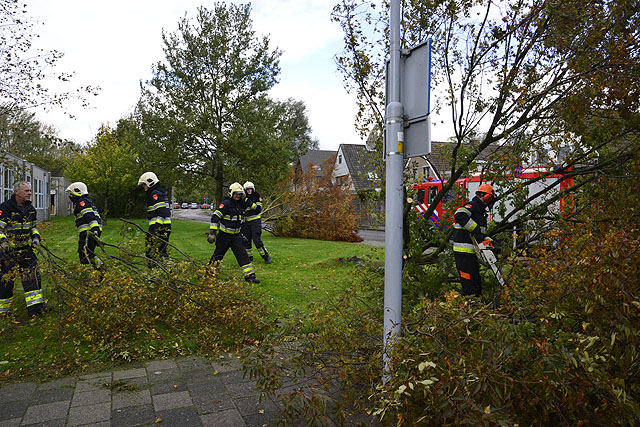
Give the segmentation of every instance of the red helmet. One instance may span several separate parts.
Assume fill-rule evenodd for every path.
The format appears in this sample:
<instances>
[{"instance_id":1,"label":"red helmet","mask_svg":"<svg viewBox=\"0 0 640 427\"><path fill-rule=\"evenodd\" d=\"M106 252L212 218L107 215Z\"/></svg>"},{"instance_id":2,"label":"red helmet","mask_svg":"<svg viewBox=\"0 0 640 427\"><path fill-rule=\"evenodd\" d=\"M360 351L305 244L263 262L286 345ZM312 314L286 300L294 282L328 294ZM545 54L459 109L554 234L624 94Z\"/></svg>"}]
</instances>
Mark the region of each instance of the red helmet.
<instances>
[{"instance_id":1,"label":"red helmet","mask_svg":"<svg viewBox=\"0 0 640 427\"><path fill-rule=\"evenodd\" d=\"M476 192L477 193L484 193L481 197L484 202L488 204L492 202L496 197L495 192L492 186L488 184L483 184L481 185L480 185Z\"/></svg>"}]
</instances>

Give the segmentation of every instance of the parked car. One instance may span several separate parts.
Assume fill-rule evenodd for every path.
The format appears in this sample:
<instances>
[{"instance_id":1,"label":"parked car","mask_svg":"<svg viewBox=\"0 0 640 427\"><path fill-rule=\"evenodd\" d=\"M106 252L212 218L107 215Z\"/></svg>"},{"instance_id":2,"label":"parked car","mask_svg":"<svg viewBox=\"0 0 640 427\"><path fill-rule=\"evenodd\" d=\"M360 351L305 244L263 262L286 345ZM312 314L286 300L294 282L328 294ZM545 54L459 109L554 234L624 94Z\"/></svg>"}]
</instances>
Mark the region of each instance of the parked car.
<instances>
[{"instance_id":1,"label":"parked car","mask_svg":"<svg viewBox=\"0 0 640 427\"><path fill-rule=\"evenodd\" d=\"M209 209L210 207L210 205L205 203L206 204L202 204L201 207L201 209Z\"/></svg>"},{"instance_id":2,"label":"parked car","mask_svg":"<svg viewBox=\"0 0 640 427\"><path fill-rule=\"evenodd\" d=\"M189 204L185 202L183 204L182 202L181 208L183 209L187 209L189 208Z\"/></svg>"},{"instance_id":3,"label":"parked car","mask_svg":"<svg viewBox=\"0 0 640 427\"><path fill-rule=\"evenodd\" d=\"M190 206L191 209L196 209L198 208L198 204L194 202L192 202Z\"/></svg>"},{"instance_id":4,"label":"parked car","mask_svg":"<svg viewBox=\"0 0 640 427\"><path fill-rule=\"evenodd\" d=\"M177 209L180 208L180 205L177 203L173 203L172 205L173 209Z\"/></svg>"}]
</instances>

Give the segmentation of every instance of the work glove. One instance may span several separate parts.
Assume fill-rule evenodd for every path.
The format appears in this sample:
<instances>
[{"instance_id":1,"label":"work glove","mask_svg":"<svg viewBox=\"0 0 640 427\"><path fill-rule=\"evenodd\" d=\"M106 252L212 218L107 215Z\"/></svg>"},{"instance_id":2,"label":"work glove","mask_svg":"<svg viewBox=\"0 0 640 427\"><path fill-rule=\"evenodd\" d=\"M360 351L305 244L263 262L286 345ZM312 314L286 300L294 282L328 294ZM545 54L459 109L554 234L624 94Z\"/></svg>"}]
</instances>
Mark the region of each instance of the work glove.
<instances>
[{"instance_id":1,"label":"work glove","mask_svg":"<svg viewBox=\"0 0 640 427\"><path fill-rule=\"evenodd\" d=\"M208 243L212 244L213 243L216 241L216 234L214 232L210 232L209 234L208 232L207 239Z\"/></svg>"},{"instance_id":2,"label":"work glove","mask_svg":"<svg viewBox=\"0 0 640 427\"><path fill-rule=\"evenodd\" d=\"M242 240L244 245L247 246L249 245L249 242L247 238L243 235L242 236Z\"/></svg>"},{"instance_id":3,"label":"work glove","mask_svg":"<svg viewBox=\"0 0 640 427\"><path fill-rule=\"evenodd\" d=\"M36 235L32 239L32 247L36 247L40 245L41 241L40 237Z\"/></svg>"}]
</instances>

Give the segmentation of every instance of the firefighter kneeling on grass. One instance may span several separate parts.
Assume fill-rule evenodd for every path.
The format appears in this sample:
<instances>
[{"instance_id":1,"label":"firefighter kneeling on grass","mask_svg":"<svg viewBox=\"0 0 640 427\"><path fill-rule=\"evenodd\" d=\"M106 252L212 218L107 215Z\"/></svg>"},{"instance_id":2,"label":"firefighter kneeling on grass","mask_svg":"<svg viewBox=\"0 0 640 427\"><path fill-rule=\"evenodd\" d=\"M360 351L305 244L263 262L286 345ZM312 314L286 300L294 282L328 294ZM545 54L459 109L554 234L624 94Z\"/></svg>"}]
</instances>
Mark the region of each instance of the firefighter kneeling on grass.
<instances>
[{"instance_id":1,"label":"firefighter kneeling on grass","mask_svg":"<svg viewBox=\"0 0 640 427\"><path fill-rule=\"evenodd\" d=\"M478 258L475 253L472 235L480 245L493 246L491 239L486 236L487 228L487 207L491 207L496 197L494 190L489 184L481 184L473 199L456 210L453 239L453 247L455 262L462 282L462 295L481 295L482 289Z\"/></svg>"},{"instance_id":2,"label":"firefighter kneeling on grass","mask_svg":"<svg viewBox=\"0 0 640 427\"><path fill-rule=\"evenodd\" d=\"M242 185L236 182L229 186L229 197L225 197L213 214L211 218L210 230L207 239L209 243L216 243L215 249L209 264L221 261L229 248L232 250L247 282L254 283L261 283L256 277L255 269L250 260L243 242L243 237L241 233L241 227L243 215L246 208L255 208L255 202L250 206L246 205L243 199L244 193Z\"/></svg>"},{"instance_id":3,"label":"firefighter kneeling on grass","mask_svg":"<svg viewBox=\"0 0 640 427\"><path fill-rule=\"evenodd\" d=\"M40 244L40 235L36 227L37 213L31 202L32 189L29 183L23 181L17 183L14 187L14 195L8 200L0 204L0 262L1 266L0 279L0 315L9 315L12 305L14 281L19 272L22 282L28 315L32 317L46 312L39 270L37 264L37 257L32 249Z\"/></svg>"},{"instance_id":4,"label":"firefighter kneeling on grass","mask_svg":"<svg viewBox=\"0 0 640 427\"><path fill-rule=\"evenodd\" d=\"M95 269L99 269L103 262L95 255L95 249L102 232L102 221L96 206L89 197L87 186L82 182L74 182L68 186L66 190L73 205L73 212L75 216L75 224L79 233L78 248L79 259L81 264L91 264Z\"/></svg>"}]
</instances>

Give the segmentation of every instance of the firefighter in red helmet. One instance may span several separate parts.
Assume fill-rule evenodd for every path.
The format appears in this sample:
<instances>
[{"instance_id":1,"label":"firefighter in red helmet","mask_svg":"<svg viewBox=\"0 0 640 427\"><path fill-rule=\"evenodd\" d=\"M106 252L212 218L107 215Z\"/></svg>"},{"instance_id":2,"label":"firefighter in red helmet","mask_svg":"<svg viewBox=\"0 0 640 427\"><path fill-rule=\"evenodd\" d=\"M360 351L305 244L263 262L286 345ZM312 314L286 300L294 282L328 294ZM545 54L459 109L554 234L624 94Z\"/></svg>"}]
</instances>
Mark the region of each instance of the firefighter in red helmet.
<instances>
[{"instance_id":1,"label":"firefighter in red helmet","mask_svg":"<svg viewBox=\"0 0 640 427\"><path fill-rule=\"evenodd\" d=\"M482 183L471 201L458 208L455 213L454 219L453 250L457 269L459 273L462 285L462 295L481 295L482 287L478 260L475 253L474 246L471 236L475 237L476 241L482 244L492 246L492 241L487 235L487 207L491 207L496 198L495 192L491 185Z\"/></svg>"}]
</instances>

